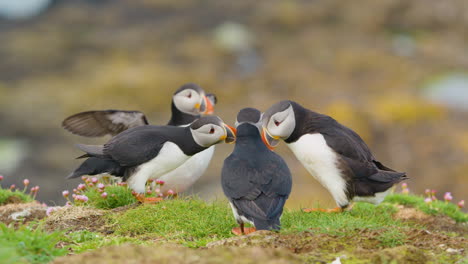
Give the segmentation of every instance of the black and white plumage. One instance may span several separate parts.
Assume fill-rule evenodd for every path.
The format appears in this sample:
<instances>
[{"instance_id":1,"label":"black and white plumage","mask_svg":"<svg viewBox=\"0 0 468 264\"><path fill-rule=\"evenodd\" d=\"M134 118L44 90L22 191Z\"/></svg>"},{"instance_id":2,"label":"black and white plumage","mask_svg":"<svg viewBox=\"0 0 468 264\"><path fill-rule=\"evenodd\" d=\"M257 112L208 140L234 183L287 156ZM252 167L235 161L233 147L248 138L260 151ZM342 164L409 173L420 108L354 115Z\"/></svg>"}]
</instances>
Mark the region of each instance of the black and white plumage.
<instances>
[{"instance_id":1,"label":"black and white plumage","mask_svg":"<svg viewBox=\"0 0 468 264\"><path fill-rule=\"evenodd\" d=\"M280 230L280 218L282 214L284 205L291 191L292 185L291 175L288 167L284 160L277 154L269 150L262 141L260 133L261 123L261 113L257 109L249 108L245 108L239 112L236 123L237 129L236 145L231 155L225 159L222 171L222 187L225 194L229 200L236 220L240 226L243 234L244 223L250 223L254 225L257 230Z\"/></svg>"},{"instance_id":2,"label":"black and white plumage","mask_svg":"<svg viewBox=\"0 0 468 264\"><path fill-rule=\"evenodd\" d=\"M281 101L267 110L263 116L263 131L262 135L269 144L274 145L282 138L299 160L313 177L319 181L331 194L339 207L346 208L351 201L363 201L378 204L382 202L391 187L406 178L406 173L397 172L385 166L374 157L366 144L357 133L328 116L311 111L292 101Z\"/></svg>"},{"instance_id":3,"label":"black and white plumage","mask_svg":"<svg viewBox=\"0 0 468 264\"><path fill-rule=\"evenodd\" d=\"M114 136L130 128L139 126L148 125L147 119L143 113L138 111L108 110L103 110L99 111L89 111L76 114L65 119L62 124L65 129L75 134L88 137L98 137L108 135ZM174 126L187 126L199 118L201 114L207 115L212 114L217 100L215 94L205 94L205 92L200 86L190 83L182 86L175 92L172 98L171 111L172 115L167 125ZM206 171L214 153L215 146L211 147L192 156L180 166L160 177L165 183L161 188L161 192L164 193L171 190L177 193L185 191L195 183ZM108 167L112 165L106 161L90 159L88 162L94 161L93 164L98 167Z\"/></svg>"},{"instance_id":4,"label":"black and white plumage","mask_svg":"<svg viewBox=\"0 0 468 264\"><path fill-rule=\"evenodd\" d=\"M139 111L111 110L92 110L78 113L68 117L61 123L65 129L74 134L87 137L100 137L108 135L114 136L130 128L149 124L145 115ZM214 94L205 94L205 92L200 86L190 83L182 86L176 90L172 98L171 111L171 117L167 125L176 126L186 126L198 119L201 114L212 115L217 99Z\"/></svg>"},{"instance_id":5,"label":"black and white plumage","mask_svg":"<svg viewBox=\"0 0 468 264\"><path fill-rule=\"evenodd\" d=\"M84 175L93 175L106 173L123 178L133 190L142 194L145 190L145 185L148 179L156 179L180 166L192 156L224 140L233 140L232 130L224 124L220 118L215 116L207 116L197 120L187 127L163 126L141 126L129 129L117 135L103 145L92 146L86 145L77 146L86 153L82 158L88 158L68 178L75 178Z\"/></svg>"}]
</instances>

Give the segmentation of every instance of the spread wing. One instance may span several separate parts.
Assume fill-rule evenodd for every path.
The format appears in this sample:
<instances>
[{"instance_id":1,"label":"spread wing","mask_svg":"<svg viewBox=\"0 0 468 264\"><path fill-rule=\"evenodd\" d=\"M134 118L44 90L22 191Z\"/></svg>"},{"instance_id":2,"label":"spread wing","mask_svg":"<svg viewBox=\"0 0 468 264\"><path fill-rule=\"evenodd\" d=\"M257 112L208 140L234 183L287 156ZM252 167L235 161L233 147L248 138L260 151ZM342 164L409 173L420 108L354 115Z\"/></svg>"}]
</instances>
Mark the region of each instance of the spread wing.
<instances>
[{"instance_id":1,"label":"spread wing","mask_svg":"<svg viewBox=\"0 0 468 264\"><path fill-rule=\"evenodd\" d=\"M108 110L99 110L97 111L89 111L78 113L67 118L62 123L62 125L65 129L74 134L87 137L99 137L107 135L114 136L130 128L144 125L148 125L148 121L143 113L138 111Z\"/></svg>"},{"instance_id":2,"label":"spread wing","mask_svg":"<svg viewBox=\"0 0 468 264\"><path fill-rule=\"evenodd\" d=\"M104 145L103 153L119 163L122 166L135 166L150 160L157 156L163 146L168 140L165 132L171 133L171 131L162 132L161 127L167 130L180 129L182 128L164 126L166 127L151 126L147 126L142 126L133 128L125 131L112 138L109 142Z\"/></svg>"}]
</instances>

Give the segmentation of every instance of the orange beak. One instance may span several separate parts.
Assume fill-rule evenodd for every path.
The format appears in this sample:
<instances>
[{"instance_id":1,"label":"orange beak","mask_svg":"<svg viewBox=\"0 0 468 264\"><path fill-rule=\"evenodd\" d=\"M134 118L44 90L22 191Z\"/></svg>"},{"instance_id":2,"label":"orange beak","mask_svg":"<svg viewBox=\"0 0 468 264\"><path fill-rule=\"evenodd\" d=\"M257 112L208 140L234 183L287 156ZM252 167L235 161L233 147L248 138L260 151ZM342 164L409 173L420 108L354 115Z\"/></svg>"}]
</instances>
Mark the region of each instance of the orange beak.
<instances>
[{"instance_id":1,"label":"orange beak","mask_svg":"<svg viewBox=\"0 0 468 264\"><path fill-rule=\"evenodd\" d=\"M236 141L236 137L237 131L235 128L230 126L226 124L224 124L226 128L227 136L225 140L225 144L226 143L230 144L235 142Z\"/></svg>"},{"instance_id":2,"label":"orange beak","mask_svg":"<svg viewBox=\"0 0 468 264\"><path fill-rule=\"evenodd\" d=\"M263 142L267 147L269 149L272 151L274 151L274 146L271 145L268 139L268 136L266 131L263 127L262 130L261 137Z\"/></svg>"},{"instance_id":3,"label":"orange beak","mask_svg":"<svg viewBox=\"0 0 468 264\"><path fill-rule=\"evenodd\" d=\"M211 101L212 100L209 100L205 95L203 99L205 103L205 106L206 104L205 111L201 113L205 115L210 115L214 113L214 107Z\"/></svg>"}]
</instances>

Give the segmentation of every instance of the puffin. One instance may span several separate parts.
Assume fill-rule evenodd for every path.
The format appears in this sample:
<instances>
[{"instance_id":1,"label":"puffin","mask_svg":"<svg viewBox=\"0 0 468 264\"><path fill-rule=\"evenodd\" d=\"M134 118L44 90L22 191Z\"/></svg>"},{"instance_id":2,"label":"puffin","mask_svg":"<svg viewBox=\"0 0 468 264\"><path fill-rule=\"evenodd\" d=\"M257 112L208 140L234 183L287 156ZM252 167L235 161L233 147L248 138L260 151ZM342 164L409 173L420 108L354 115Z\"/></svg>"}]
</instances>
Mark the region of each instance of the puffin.
<instances>
[{"instance_id":1,"label":"puffin","mask_svg":"<svg viewBox=\"0 0 468 264\"><path fill-rule=\"evenodd\" d=\"M274 147L278 144L279 140L283 140L310 174L323 186L330 192L338 207L333 209L303 209L307 212L313 211L340 212L347 208L351 203L356 201L372 203L376 205L382 202L392 186L407 178L406 173L394 171L377 160L361 137L355 132L329 116L306 109L296 102L288 100L284 100L273 105L265 112L262 118L262 136L264 140L270 147Z\"/></svg>"},{"instance_id":2,"label":"puffin","mask_svg":"<svg viewBox=\"0 0 468 264\"><path fill-rule=\"evenodd\" d=\"M244 108L237 114L236 127L237 131L235 147L232 153L225 159L222 170L221 177L222 188L226 197L228 198L234 217L239 226L232 229L232 232L237 235L247 234L259 230L280 230L281 227L280 220L285 203L291 193L292 183L292 179L290 171L285 161L277 154L272 151L262 142L261 133L261 112L253 108ZM244 227L245 222L252 224L255 228L248 228Z\"/></svg>"},{"instance_id":3,"label":"puffin","mask_svg":"<svg viewBox=\"0 0 468 264\"><path fill-rule=\"evenodd\" d=\"M114 136L130 128L140 126L149 125L146 117L141 111L107 110L100 110L96 111L89 111L78 113L67 118L62 122L62 126L67 130L74 134L87 137L99 137L108 135ZM188 83L176 90L172 97L171 110L172 116L166 125L183 127L189 125L202 115L211 115L214 111L214 106L217 102L217 97L213 94L205 94L205 91L199 86L193 83ZM166 183L160 189L162 193L166 193L170 191L177 193L184 192L194 184L205 172L209 165L215 150L215 145L192 156L180 166L159 178Z\"/></svg>"},{"instance_id":4,"label":"puffin","mask_svg":"<svg viewBox=\"0 0 468 264\"><path fill-rule=\"evenodd\" d=\"M115 136L103 145L86 145L78 144L77 147L86 153L78 158L87 158L68 178L75 178L84 175L95 175L105 173L122 178L132 190L140 194L144 194L146 183L149 179L158 179L163 175L184 163L192 156L222 141L228 142L235 141L235 135L232 128L225 124L218 116L206 116L197 120L187 127L165 126L156 126L148 125L131 128Z\"/></svg>"},{"instance_id":5,"label":"puffin","mask_svg":"<svg viewBox=\"0 0 468 264\"><path fill-rule=\"evenodd\" d=\"M93 110L78 113L70 116L63 120L62 125L66 130L74 134L86 137L100 137L108 135L114 136L130 128L149 124L145 114L139 111L111 110ZM171 117L167 124L171 126L188 126L202 115L211 115L214 111L214 106L218 100L214 94L205 94L205 91L199 86L193 83L183 84L172 96L171 111Z\"/></svg>"}]
</instances>

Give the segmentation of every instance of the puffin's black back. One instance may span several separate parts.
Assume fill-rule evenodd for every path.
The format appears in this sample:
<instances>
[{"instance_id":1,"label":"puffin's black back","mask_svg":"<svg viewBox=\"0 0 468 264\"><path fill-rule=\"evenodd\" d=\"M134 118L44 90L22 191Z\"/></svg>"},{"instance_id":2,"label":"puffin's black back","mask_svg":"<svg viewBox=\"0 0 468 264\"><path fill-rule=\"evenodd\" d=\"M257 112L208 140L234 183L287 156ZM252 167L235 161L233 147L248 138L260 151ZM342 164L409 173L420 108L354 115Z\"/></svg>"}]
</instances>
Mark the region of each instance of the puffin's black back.
<instances>
[{"instance_id":1,"label":"puffin's black back","mask_svg":"<svg viewBox=\"0 0 468 264\"><path fill-rule=\"evenodd\" d=\"M225 159L222 171L222 186L225 194L237 210L239 214L244 216L248 219L253 221L258 230L262 230L280 229L280 224L279 219L282 213L284 205L291 191L292 183L291 175L288 166L281 157L267 148L261 140L258 128L251 124L245 123L238 126L236 144L234 151L229 157Z\"/></svg>"}]
</instances>

